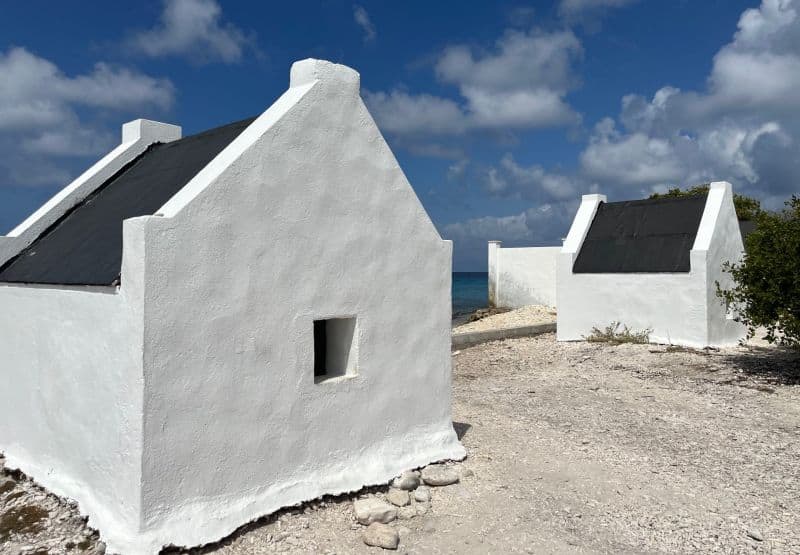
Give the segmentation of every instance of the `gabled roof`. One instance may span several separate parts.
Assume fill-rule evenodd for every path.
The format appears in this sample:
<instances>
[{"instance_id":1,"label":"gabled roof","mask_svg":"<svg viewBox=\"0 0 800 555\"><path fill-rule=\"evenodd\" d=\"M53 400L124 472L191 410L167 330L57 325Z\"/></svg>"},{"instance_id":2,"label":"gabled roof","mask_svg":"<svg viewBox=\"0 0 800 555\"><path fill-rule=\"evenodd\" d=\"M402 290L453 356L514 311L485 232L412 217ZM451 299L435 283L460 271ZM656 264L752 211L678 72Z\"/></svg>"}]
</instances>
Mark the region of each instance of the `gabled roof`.
<instances>
[{"instance_id":1,"label":"gabled roof","mask_svg":"<svg viewBox=\"0 0 800 555\"><path fill-rule=\"evenodd\" d=\"M181 189L221 151L237 137L255 118L251 118L210 130L169 143L156 143L110 178L85 199L70 210L27 247L0 268L0 282L76 285L110 285L117 281L121 271L122 249L122 222L130 218L153 214Z\"/></svg>"},{"instance_id":2,"label":"gabled roof","mask_svg":"<svg viewBox=\"0 0 800 555\"><path fill-rule=\"evenodd\" d=\"M651 199L600 204L573 266L573 273L643 273L690 272L690 255L705 207L707 194L688 197Z\"/></svg>"}]
</instances>

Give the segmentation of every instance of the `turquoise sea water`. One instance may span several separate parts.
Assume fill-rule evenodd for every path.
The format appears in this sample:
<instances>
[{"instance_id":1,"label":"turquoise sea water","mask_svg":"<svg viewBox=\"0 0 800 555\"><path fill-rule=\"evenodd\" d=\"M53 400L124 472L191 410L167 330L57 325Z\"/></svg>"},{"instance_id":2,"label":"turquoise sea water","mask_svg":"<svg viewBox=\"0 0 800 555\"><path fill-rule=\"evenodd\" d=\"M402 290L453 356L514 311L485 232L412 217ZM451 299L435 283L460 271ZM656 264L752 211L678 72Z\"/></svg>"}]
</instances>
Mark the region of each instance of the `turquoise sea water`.
<instances>
[{"instance_id":1,"label":"turquoise sea water","mask_svg":"<svg viewBox=\"0 0 800 555\"><path fill-rule=\"evenodd\" d=\"M485 272L454 272L452 278L452 313L454 322L459 322L464 320L464 318L479 308L485 308L488 304L488 274Z\"/></svg>"}]
</instances>

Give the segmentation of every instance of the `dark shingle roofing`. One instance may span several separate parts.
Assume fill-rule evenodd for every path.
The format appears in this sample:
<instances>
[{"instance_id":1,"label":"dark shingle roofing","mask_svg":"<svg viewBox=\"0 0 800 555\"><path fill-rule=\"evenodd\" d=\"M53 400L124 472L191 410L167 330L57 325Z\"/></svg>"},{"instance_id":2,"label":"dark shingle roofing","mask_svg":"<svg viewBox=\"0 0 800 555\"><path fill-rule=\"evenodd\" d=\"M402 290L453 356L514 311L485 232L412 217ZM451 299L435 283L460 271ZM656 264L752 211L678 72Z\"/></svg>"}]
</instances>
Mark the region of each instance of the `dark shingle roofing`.
<instances>
[{"instance_id":1,"label":"dark shingle roofing","mask_svg":"<svg viewBox=\"0 0 800 555\"><path fill-rule=\"evenodd\" d=\"M110 178L84 200L70 210L27 247L0 268L0 282L6 282L75 285L111 285L120 277L122 249L122 222L127 219L145 215L152 215L181 189L221 151L237 137L254 119L248 119L210 130L169 143L156 143Z\"/></svg>"},{"instance_id":2,"label":"dark shingle roofing","mask_svg":"<svg viewBox=\"0 0 800 555\"><path fill-rule=\"evenodd\" d=\"M705 206L707 194L692 197L651 199L600 204L573 267L573 273L641 273L690 272L690 250L692 249Z\"/></svg>"}]
</instances>

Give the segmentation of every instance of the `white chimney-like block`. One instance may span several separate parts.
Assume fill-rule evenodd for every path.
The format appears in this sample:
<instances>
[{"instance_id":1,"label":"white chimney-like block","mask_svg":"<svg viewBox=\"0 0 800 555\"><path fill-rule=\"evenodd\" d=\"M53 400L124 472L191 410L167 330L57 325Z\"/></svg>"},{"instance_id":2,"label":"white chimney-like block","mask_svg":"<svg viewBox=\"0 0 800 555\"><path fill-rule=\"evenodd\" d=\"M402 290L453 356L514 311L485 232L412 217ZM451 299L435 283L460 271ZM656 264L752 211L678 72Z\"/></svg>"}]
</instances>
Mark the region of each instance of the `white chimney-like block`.
<instances>
[{"instance_id":1,"label":"white chimney-like block","mask_svg":"<svg viewBox=\"0 0 800 555\"><path fill-rule=\"evenodd\" d=\"M160 142L163 143L174 141L182 138L182 129L180 126L144 119L137 119L126 123L122 127L122 143L124 143L142 140L148 143Z\"/></svg>"}]
</instances>

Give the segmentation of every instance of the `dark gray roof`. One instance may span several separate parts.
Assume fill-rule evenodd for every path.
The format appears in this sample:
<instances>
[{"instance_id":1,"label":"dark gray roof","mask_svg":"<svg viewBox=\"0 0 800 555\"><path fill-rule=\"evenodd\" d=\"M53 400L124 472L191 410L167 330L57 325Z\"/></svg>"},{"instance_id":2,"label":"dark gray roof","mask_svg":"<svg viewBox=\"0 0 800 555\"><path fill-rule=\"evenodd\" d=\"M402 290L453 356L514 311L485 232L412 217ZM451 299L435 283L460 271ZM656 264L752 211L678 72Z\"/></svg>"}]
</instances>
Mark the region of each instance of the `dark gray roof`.
<instances>
[{"instance_id":1,"label":"dark gray roof","mask_svg":"<svg viewBox=\"0 0 800 555\"><path fill-rule=\"evenodd\" d=\"M756 222L753 220L739 220L739 227L743 242L749 234L753 232L756 228Z\"/></svg>"},{"instance_id":2,"label":"dark gray roof","mask_svg":"<svg viewBox=\"0 0 800 555\"><path fill-rule=\"evenodd\" d=\"M690 272L690 251L693 246L705 205L707 194L688 197L651 199L600 204L573 267L573 273L637 273Z\"/></svg>"},{"instance_id":3,"label":"dark gray roof","mask_svg":"<svg viewBox=\"0 0 800 555\"><path fill-rule=\"evenodd\" d=\"M44 232L28 247L0 268L0 282L8 282L73 285L111 285L120 277L122 249L122 222L130 218L153 214L180 190L222 150L229 144L252 122L251 118L168 143L156 143L110 178L84 200L70 210Z\"/></svg>"}]
</instances>

